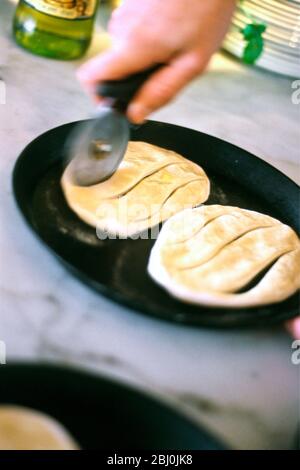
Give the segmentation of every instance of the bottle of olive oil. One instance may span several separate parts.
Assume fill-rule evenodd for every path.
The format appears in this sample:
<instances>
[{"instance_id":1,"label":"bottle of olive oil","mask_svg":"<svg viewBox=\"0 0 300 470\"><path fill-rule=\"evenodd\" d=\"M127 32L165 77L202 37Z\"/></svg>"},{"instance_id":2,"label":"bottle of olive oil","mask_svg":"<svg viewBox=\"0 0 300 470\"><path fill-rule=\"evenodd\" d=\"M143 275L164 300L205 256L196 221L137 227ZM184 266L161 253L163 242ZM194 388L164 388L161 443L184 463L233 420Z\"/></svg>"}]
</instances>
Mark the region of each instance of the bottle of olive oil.
<instances>
[{"instance_id":1,"label":"bottle of olive oil","mask_svg":"<svg viewBox=\"0 0 300 470\"><path fill-rule=\"evenodd\" d=\"M68 60L79 58L84 54L90 44L98 1L99 0L20 0L16 10L13 25L14 35L18 44L36 54L54 58Z\"/></svg>"}]
</instances>

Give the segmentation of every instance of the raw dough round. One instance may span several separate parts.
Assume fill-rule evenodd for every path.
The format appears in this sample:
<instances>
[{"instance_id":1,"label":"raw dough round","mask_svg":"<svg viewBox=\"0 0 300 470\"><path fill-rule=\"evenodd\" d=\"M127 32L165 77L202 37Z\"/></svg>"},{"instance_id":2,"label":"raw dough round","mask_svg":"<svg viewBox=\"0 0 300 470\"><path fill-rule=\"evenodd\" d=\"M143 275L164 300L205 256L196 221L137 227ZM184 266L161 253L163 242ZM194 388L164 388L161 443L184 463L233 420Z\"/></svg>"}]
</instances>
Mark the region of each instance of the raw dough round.
<instances>
[{"instance_id":1,"label":"raw dough round","mask_svg":"<svg viewBox=\"0 0 300 470\"><path fill-rule=\"evenodd\" d=\"M170 219L165 223L152 250L148 267L149 273L153 279L175 297L189 303L223 307L247 307L280 302L287 298L300 288L300 242L295 232L288 226L269 216L256 212L228 206L213 205L184 210Z\"/></svg>"},{"instance_id":2,"label":"raw dough round","mask_svg":"<svg viewBox=\"0 0 300 470\"><path fill-rule=\"evenodd\" d=\"M0 405L0 450L76 450L78 447L74 440L61 424L49 416L37 411L28 408L10 405Z\"/></svg>"},{"instance_id":3,"label":"raw dough round","mask_svg":"<svg viewBox=\"0 0 300 470\"><path fill-rule=\"evenodd\" d=\"M129 142L127 151L121 165L111 178L101 183L83 188L73 183L69 165L62 176L62 187L69 206L83 221L112 236L131 237L156 225L185 208L194 207L208 199L210 187L208 178L201 167L172 151L144 142Z\"/></svg>"}]
</instances>

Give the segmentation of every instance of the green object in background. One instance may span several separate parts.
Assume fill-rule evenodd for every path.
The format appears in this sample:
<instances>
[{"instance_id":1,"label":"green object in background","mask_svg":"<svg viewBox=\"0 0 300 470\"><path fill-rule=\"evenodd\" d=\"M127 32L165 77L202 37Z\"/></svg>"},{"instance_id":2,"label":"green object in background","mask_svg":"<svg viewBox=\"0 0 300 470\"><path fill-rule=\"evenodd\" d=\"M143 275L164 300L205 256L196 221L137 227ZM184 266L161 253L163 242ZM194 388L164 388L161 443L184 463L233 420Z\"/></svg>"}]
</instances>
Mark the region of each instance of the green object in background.
<instances>
[{"instance_id":1,"label":"green object in background","mask_svg":"<svg viewBox=\"0 0 300 470\"><path fill-rule=\"evenodd\" d=\"M244 28L241 31L246 42L246 45L243 52L243 61L246 63L251 64L255 63L260 56L263 51L264 45L264 40L262 35L266 28L266 26L262 24L257 24L253 23L249 24Z\"/></svg>"},{"instance_id":2,"label":"green object in background","mask_svg":"<svg viewBox=\"0 0 300 470\"><path fill-rule=\"evenodd\" d=\"M261 55L263 51L264 47L264 41L263 34L266 29L266 25L261 23L256 23L243 5L244 0L239 0L240 8L243 12L245 16L249 18L249 23L245 27L240 30L246 43L243 52L242 58L245 63L250 64L254 64Z\"/></svg>"},{"instance_id":3,"label":"green object in background","mask_svg":"<svg viewBox=\"0 0 300 470\"><path fill-rule=\"evenodd\" d=\"M98 0L20 0L16 10L13 25L13 31L15 39L18 44L36 54L53 58L65 60L69 60L76 59L84 55L91 41Z\"/></svg>"}]
</instances>

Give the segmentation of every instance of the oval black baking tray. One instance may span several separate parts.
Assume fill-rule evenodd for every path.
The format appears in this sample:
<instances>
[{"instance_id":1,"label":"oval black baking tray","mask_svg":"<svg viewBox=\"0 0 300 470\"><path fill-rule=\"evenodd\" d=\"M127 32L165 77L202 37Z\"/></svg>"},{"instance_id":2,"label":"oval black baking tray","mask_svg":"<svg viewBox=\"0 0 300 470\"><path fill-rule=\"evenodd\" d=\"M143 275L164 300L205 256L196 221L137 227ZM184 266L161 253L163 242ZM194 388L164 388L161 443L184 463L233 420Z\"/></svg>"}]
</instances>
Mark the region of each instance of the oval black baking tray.
<instances>
[{"instance_id":1,"label":"oval black baking tray","mask_svg":"<svg viewBox=\"0 0 300 470\"><path fill-rule=\"evenodd\" d=\"M296 294L283 302L268 306L240 309L212 308L188 305L174 299L152 281L146 271L150 251L154 240L100 240L96 235L96 231L81 221L67 206L60 185L60 180L65 162L64 147L67 137L77 123L70 123L51 130L40 136L27 146L18 159L13 173L13 189L18 206L29 225L66 267L82 280L109 298L136 311L164 319L194 325L222 327L269 325L298 315L298 298ZM244 150L224 141L197 131L165 123L150 121L138 129L132 131L131 139L144 141L174 150L203 167L211 181L211 194L206 204L220 204L237 206L268 214L291 226L298 232L300 224L299 209L299 187L287 177L267 163Z\"/></svg>"},{"instance_id":2,"label":"oval black baking tray","mask_svg":"<svg viewBox=\"0 0 300 470\"><path fill-rule=\"evenodd\" d=\"M6 365L0 368L0 405L8 404L32 408L47 414L59 421L68 430L78 443L81 449L118 449L195 450L219 450L227 448L223 443L171 405L149 394L133 388L118 381L109 379L80 369L45 363L18 363Z\"/></svg>"}]
</instances>

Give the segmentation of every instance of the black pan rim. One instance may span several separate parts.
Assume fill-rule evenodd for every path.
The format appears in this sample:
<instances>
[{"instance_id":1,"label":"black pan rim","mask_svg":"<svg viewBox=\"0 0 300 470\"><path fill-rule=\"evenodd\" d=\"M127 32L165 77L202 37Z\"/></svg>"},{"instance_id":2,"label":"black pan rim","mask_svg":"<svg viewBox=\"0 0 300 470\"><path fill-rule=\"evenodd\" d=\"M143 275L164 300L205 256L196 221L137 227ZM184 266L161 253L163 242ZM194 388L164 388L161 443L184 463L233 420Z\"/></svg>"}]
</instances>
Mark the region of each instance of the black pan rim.
<instances>
[{"instance_id":1,"label":"black pan rim","mask_svg":"<svg viewBox=\"0 0 300 470\"><path fill-rule=\"evenodd\" d=\"M208 440L219 450L229 450L228 446L219 436L215 436L206 426L198 421L193 417L191 412L181 410L176 407L176 401L169 400L165 394L152 390L148 390L141 386L132 384L127 381L110 376L85 367L81 365L77 365L60 362L55 362L51 360L22 361L18 360L14 360L5 366L5 372L16 374L21 370L26 370L30 373L38 374L39 372L60 374L62 376L72 376L81 381L88 381L94 384L99 383L103 383L108 386L117 389L121 394L131 395L140 399L146 406L150 404L155 404L161 412L164 411L176 418L182 423L188 425L195 435L204 437ZM17 406L17 403L4 402L5 405L13 404ZM0 369L0 377L2 371Z\"/></svg>"},{"instance_id":2,"label":"black pan rim","mask_svg":"<svg viewBox=\"0 0 300 470\"><path fill-rule=\"evenodd\" d=\"M271 167L274 173L277 173L281 178L286 180L289 184L295 187L295 189L299 190L300 186L294 181L275 167L272 164L253 154L247 150L237 145L215 136L215 135L206 133L198 130L174 124L168 123L161 121L152 120L148 120L147 123L155 124L156 125L169 126L175 129L181 130L182 129L189 132L202 135L213 139L218 142L223 144L228 145L237 150L241 151L249 157L259 162L260 166L267 168ZM53 128L49 129L36 137L26 145L22 151L17 158L13 169L12 178L12 183L14 192L16 189L16 174L18 170L18 166L22 163L21 162L23 154L27 153L28 149L42 139L47 135L54 133L59 129L61 129L74 126L74 125L88 121L88 120L80 120L74 121L60 125Z\"/></svg>"},{"instance_id":3,"label":"black pan rim","mask_svg":"<svg viewBox=\"0 0 300 470\"><path fill-rule=\"evenodd\" d=\"M220 317L213 314L207 322L202 317L201 322L192 320L187 322L180 317L176 318L154 312L145 305L142 307L140 303L129 299L120 293L115 291L103 284L98 283L72 264L67 261L60 255L47 243L36 229L30 218L25 201L22 200L17 181L19 170L27 156L28 151L47 136L55 134L57 130L62 130L85 121L80 120L58 126L47 131L38 136L25 147L17 159L13 171L12 180L13 192L16 204L26 223L34 233L38 240L66 267L68 271L74 274L80 281L105 297L128 308L136 313L141 313L151 317L178 324L184 324L184 326L198 326L209 328L230 329L237 329L251 326L261 328L281 323L298 315L298 312L284 312L274 318L272 311L266 316L253 318L250 311L256 309L256 307L246 309L249 313L249 317L243 319L244 322L224 324L220 322ZM236 151L244 153L243 155L254 160L260 167L267 171L271 171L292 187L293 190L299 192L299 186L285 174L264 160L237 146L231 143L214 136L196 130L181 126L157 121L148 121L149 125L164 126L174 129L178 131L182 130L197 135L201 135L213 140L220 144L228 146ZM220 313L223 311L230 312L234 315L235 310L227 308L219 308ZM210 307L203 306L209 311Z\"/></svg>"}]
</instances>

